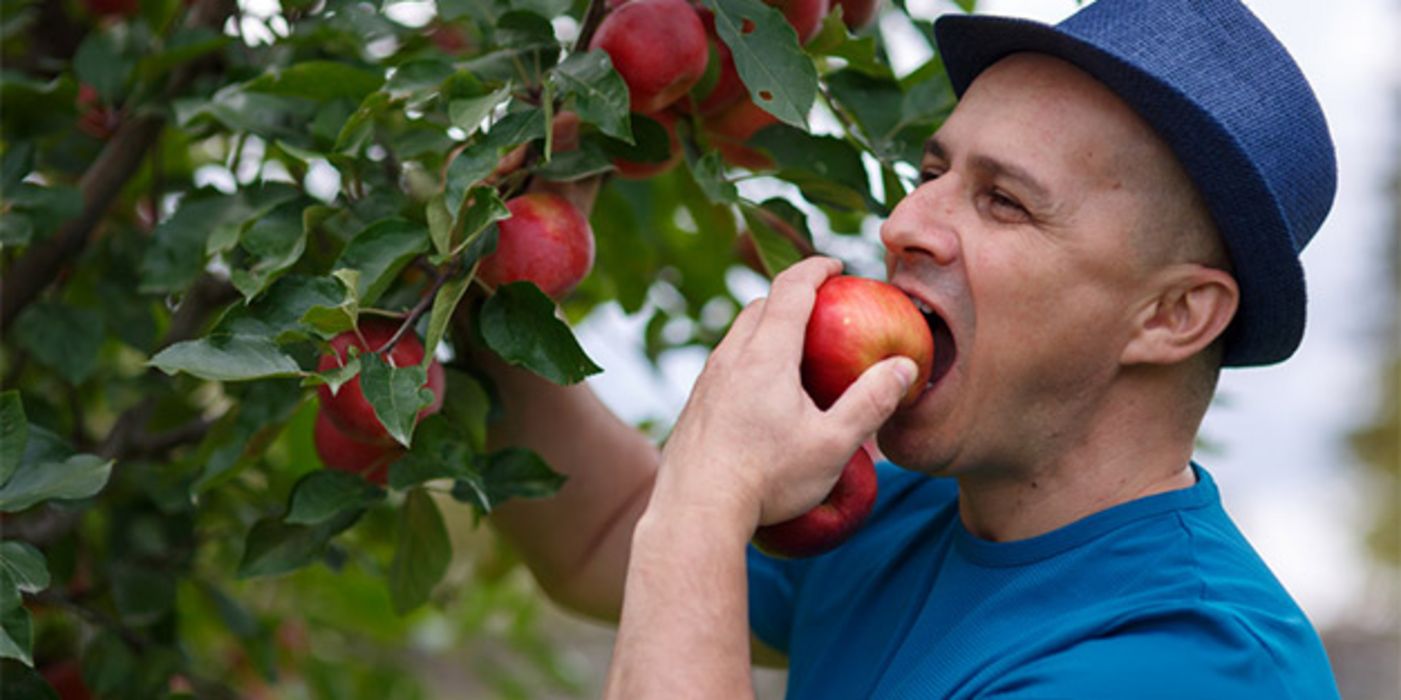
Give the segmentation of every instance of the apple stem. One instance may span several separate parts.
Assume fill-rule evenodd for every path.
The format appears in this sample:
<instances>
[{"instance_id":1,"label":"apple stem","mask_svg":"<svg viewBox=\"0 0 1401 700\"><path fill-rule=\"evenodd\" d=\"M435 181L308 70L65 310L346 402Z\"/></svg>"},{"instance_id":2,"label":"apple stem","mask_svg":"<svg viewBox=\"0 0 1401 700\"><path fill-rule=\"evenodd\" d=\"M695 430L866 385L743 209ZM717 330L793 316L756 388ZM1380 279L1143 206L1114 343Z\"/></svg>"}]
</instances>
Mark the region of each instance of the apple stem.
<instances>
[{"instance_id":1,"label":"apple stem","mask_svg":"<svg viewBox=\"0 0 1401 700\"><path fill-rule=\"evenodd\" d=\"M587 49L598 26L606 14L606 0L591 0L580 26L580 30L571 52L583 51Z\"/></svg>"}]
</instances>

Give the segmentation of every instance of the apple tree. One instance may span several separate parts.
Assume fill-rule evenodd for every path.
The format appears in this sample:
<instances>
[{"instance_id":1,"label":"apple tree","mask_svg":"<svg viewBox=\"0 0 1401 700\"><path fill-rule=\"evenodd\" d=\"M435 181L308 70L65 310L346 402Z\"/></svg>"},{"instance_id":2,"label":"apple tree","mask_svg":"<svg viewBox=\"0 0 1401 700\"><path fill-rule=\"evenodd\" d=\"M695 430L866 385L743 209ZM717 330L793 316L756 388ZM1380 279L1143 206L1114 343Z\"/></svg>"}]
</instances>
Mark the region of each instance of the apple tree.
<instances>
[{"instance_id":1,"label":"apple tree","mask_svg":"<svg viewBox=\"0 0 1401 700\"><path fill-rule=\"evenodd\" d=\"M536 619L538 595L520 583L515 557L480 523L503 500L550 497L564 480L531 451L489 448L485 436L501 398L477 360L492 356L566 385L605 371L581 347L570 328L606 304L647 321L638 343L653 363L679 347L714 345L738 307L738 288L818 251L847 259L858 271L878 269L874 225L914 184L922 142L954 104L925 18L879 0L411 0L0 0L0 333L0 664L6 697L274 697L422 697L430 693L410 664L429 629L442 649L491 639L511 648L522 663L479 667L484 686L508 697L583 690ZM897 50L929 58L895 69Z\"/></svg>"}]
</instances>

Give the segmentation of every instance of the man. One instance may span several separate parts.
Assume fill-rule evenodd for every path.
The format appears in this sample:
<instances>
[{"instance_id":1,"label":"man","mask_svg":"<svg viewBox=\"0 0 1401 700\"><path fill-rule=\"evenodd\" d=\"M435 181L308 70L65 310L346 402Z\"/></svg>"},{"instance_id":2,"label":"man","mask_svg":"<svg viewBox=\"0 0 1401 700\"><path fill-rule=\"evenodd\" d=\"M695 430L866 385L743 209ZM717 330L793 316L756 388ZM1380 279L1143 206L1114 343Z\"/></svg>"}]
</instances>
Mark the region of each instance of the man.
<instances>
[{"instance_id":1,"label":"man","mask_svg":"<svg viewBox=\"0 0 1401 700\"><path fill-rule=\"evenodd\" d=\"M584 388L559 389L495 364L510 405L496 439L528 442L572 479L556 500L517 505L494 516L553 596L578 610L622 619L607 690L611 698L750 696L749 659L788 656L790 698L1330 698L1338 696L1321 644L1304 616L1229 521L1208 471L1191 462L1193 443L1221 367L1279 362L1294 351L1303 330L1303 278L1296 256L1328 212L1335 186L1332 149L1321 111L1294 63L1263 26L1236 0L1099 0L1057 27L995 18L943 17L935 32L961 104L927 144L921 183L882 227L890 281L922 303L939 335L934 378L912 406L895 409L915 372L903 357L876 364L825 413L808 400L797 375L803 332L817 286L841 267L832 259L809 259L777 277L770 296L745 308L711 358L662 453L611 417ZM896 465L881 465L881 496L867 525L841 549L811 560L775 561L745 547L756 526L795 516L821 499L858 443L878 430L881 448ZM548 441L530 427L554 425Z\"/></svg>"}]
</instances>

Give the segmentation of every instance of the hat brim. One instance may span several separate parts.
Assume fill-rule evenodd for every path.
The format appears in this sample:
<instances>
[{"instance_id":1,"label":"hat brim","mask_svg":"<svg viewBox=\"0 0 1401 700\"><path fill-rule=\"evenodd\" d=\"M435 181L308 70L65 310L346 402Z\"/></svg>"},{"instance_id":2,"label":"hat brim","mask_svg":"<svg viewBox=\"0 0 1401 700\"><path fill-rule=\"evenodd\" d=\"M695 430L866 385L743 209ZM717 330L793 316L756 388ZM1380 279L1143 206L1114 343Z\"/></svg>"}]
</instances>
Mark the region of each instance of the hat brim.
<instances>
[{"instance_id":1,"label":"hat brim","mask_svg":"<svg viewBox=\"0 0 1401 700\"><path fill-rule=\"evenodd\" d=\"M1304 327L1306 296L1303 270L1291 242L1288 225L1262 175L1235 138L1214 117L1175 88L1123 58L1045 24L1024 19L971 15L944 15L935 24L936 44L955 92L960 98L980 72L1008 55L1025 51L1046 54L1068 61L1106 85L1147 121L1171 148L1203 196L1225 244L1240 291L1239 309L1224 335L1223 366L1254 366L1276 363L1288 357L1300 343Z\"/></svg>"}]
</instances>

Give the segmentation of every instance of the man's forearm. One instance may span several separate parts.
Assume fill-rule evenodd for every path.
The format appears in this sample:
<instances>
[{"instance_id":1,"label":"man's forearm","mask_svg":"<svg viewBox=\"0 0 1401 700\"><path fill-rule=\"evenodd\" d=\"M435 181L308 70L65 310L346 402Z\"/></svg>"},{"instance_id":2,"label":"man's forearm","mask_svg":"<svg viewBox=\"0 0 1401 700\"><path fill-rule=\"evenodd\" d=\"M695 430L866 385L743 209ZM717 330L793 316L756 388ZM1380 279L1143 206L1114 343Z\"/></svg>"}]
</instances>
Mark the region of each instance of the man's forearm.
<instances>
[{"instance_id":1,"label":"man's forearm","mask_svg":"<svg viewBox=\"0 0 1401 700\"><path fill-rule=\"evenodd\" d=\"M505 404L502 418L491 426L489 440L493 449L514 445L534 450L557 471L569 477L560 491L549 499L512 501L502 505L490 518L495 528L516 547L543 587L559 602L582 613L605 619L616 619L619 611L633 526L646 506L658 460L657 450L647 437L618 419L585 385L560 387L527 371L507 366L495 357L476 357L476 364L494 380Z\"/></svg>"},{"instance_id":2,"label":"man's forearm","mask_svg":"<svg viewBox=\"0 0 1401 700\"><path fill-rule=\"evenodd\" d=\"M717 513L684 513L655 507L639 522L634 537L623 614L605 695L608 699L687 698L752 698L745 548L753 528Z\"/></svg>"}]
</instances>

